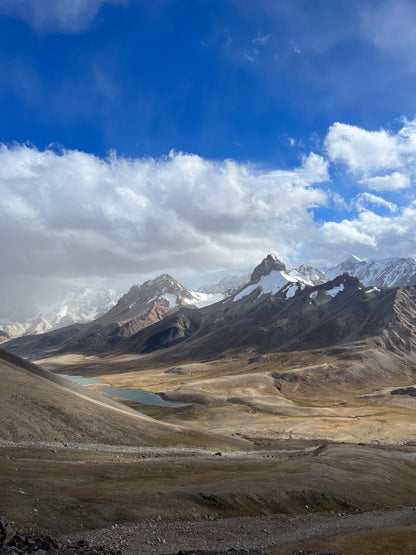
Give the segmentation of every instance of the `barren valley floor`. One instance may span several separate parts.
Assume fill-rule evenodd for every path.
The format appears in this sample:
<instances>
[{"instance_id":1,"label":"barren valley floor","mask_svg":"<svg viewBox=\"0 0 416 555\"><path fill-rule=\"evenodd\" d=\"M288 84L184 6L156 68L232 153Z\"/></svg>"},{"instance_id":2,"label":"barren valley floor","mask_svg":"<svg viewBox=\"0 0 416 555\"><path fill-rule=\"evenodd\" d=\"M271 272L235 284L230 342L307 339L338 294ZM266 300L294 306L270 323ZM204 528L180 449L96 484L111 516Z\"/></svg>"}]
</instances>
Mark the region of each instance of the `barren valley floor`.
<instances>
[{"instance_id":1,"label":"barren valley floor","mask_svg":"<svg viewBox=\"0 0 416 555\"><path fill-rule=\"evenodd\" d=\"M139 356L109 358L66 356L40 362L56 372L101 378L103 384L114 387L139 388L164 394L169 400L190 402L191 407L171 408L124 403L175 429L189 430L182 445L177 431L171 445L105 445L101 442L0 443L0 512L17 526L72 537L87 537L91 542L122 550L123 555L154 553L172 553L188 549L262 548L265 553L281 554L303 549L340 552L346 555L413 553L416 540L416 408L414 398L382 393L375 395L371 380L362 387L335 384L328 375L318 383L280 382L280 388L273 387L274 376L299 363L304 367L322 364L323 353L316 351L259 357L255 362L249 357L232 357L210 362L182 362L177 367L157 357ZM337 366L337 359L325 355L326 364ZM400 382L391 387L410 385Z\"/></svg>"}]
</instances>

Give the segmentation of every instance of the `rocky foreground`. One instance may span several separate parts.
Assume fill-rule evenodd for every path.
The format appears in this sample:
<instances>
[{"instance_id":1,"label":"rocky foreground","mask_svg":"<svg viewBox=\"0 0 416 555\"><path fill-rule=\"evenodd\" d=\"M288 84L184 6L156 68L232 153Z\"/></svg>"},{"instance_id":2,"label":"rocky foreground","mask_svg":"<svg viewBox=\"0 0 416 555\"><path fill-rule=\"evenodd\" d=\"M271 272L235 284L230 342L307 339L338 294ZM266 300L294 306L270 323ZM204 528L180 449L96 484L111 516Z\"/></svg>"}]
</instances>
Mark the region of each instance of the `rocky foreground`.
<instances>
[{"instance_id":1,"label":"rocky foreground","mask_svg":"<svg viewBox=\"0 0 416 555\"><path fill-rule=\"evenodd\" d=\"M34 553L40 555L122 555L121 551L109 550L102 546L98 547L90 546L89 542L83 539L73 541L69 543L63 543L49 536L32 533L26 533L16 532L13 528L4 518L0 518L0 554L19 555ZM255 550L236 549L232 548L225 551L198 550L184 551L182 550L173 555L261 555L264 551ZM295 555L343 555L336 553L320 554L310 551L298 551Z\"/></svg>"},{"instance_id":2,"label":"rocky foreground","mask_svg":"<svg viewBox=\"0 0 416 555\"><path fill-rule=\"evenodd\" d=\"M41 555L122 555L120 551L109 550L102 546L98 547L90 546L89 542L85 540L78 540L68 543L62 543L49 536L32 533L24 533L16 532L12 527L5 519L0 518L0 554L21 555L33 553ZM225 551L198 550L186 551L182 550L173 555L261 555L264 551L255 550L235 549L232 548ZM343 555L338 553L326 554L320 554L310 551L299 551L296 555Z\"/></svg>"},{"instance_id":3,"label":"rocky foreground","mask_svg":"<svg viewBox=\"0 0 416 555\"><path fill-rule=\"evenodd\" d=\"M5 519L0 518L0 553L3 554L17 555L35 553L38 555L120 555L120 551L109 550L104 547L91 547L87 541L83 540L79 540L68 543L62 543L49 536L32 533L26 533L16 532L12 527Z\"/></svg>"}]
</instances>

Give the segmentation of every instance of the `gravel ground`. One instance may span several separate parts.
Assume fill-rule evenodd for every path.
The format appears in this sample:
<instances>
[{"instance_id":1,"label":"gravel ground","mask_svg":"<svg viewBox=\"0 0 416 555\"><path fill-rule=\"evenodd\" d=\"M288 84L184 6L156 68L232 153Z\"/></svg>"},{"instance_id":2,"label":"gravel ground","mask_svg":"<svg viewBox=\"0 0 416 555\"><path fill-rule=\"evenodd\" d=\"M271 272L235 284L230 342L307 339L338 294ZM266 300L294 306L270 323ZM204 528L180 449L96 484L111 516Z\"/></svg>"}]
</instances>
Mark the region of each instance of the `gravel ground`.
<instances>
[{"instance_id":1,"label":"gravel ground","mask_svg":"<svg viewBox=\"0 0 416 555\"><path fill-rule=\"evenodd\" d=\"M142 522L134 525L116 525L108 529L95 530L82 535L93 545L104 545L109 549L120 550L123 555L172 554L180 551L201 550L221 551L231 549L259 549L276 548L292 542L326 538L335 535L353 533L368 530L398 526L416 526L416 507L407 507L403 509L368 512L354 515L337 513L315 513L304 515L270 515L262 517L247 517L231 518L213 521L175 522L168 523L159 521ZM70 537L65 540L77 539Z\"/></svg>"}]
</instances>

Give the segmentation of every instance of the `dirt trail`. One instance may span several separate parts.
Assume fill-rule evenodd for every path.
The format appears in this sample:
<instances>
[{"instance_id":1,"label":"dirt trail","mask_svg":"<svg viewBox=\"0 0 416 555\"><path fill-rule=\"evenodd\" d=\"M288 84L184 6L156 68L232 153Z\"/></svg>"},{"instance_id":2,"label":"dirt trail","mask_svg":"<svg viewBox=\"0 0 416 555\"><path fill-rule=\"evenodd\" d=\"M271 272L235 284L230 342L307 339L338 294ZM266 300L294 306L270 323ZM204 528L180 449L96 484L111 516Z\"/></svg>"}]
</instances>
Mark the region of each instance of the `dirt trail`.
<instances>
[{"instance_id":1,"label":"dirt trail","mask_svg":"<svg viewBox=\"0 0 416 555\"><path fill-rule=\"evenodd\" d=\"M97 444L49 442L14 442L0 439L0 448L46 449L102 452L103 453L149 454L159 457L164 456L187 455L191 456L206 455L210 456L217 454L222 456L235 458L253 456L260 456L266 454L307 454L321 447L321 444L305 447L295 448L236 450L226 450L219 452L213 449L206 449L195 447L187 447L183 446L171 447L151 447Z\"/></svg>"}]
</instances>

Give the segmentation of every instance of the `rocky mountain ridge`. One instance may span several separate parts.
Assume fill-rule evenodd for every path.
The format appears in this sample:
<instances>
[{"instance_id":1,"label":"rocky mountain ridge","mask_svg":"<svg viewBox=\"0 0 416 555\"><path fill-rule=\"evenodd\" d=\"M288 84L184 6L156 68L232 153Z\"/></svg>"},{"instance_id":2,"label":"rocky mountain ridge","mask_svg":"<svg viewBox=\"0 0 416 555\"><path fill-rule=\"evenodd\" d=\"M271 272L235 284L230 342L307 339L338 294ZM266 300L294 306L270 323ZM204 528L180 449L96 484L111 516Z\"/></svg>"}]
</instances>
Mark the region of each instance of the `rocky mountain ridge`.
<instances>
[{"instance_id":1,"label":"rocky mountain ridge","mask_svg":"<svg viewBox=\"0 0 416 555\"><path fill-rule=\"evenodd\" d=\"M154 279L146 281L141 285L133 285L128 292L119 299L117 303L104 314L88 323L77 323L38 335L27 335L13 339L4 345L7 350L15 350L31 358L45 355L55 352L74 352L86 354L96 354L113 348L124 339L157 322L166 317L170 313L188 306L193 310L209 305L224 297L220 295L211 295L189 290L168 274L164 274Z\"/></svg>"},{"instance_id":2,"label":"rocky mountain ridge","mask_svg":"<svg viewBox=\"0 0 416 555\"><path fill-rule=\"evenodd\" d=\"M401 258L373 259L365 260L352 255L345 261L324 271L328 279L332 279L336 276L346 272L353 276L358 278L365 286L394 287L405 285L412 285L416 284L416 261L411 258Z\"/></svg>"},{"instance_id":3,"label":"rocky mountain ridge","mask_svg":"<svg viewBox=\"0 0 416 555\"><path fill-rule=\"evenodd\" d=\"M311 285L309 281L293 277L277 257L269 257L254 269L249 284L233 296L218 303L198 309L189 303L190 298L184 287L168 274L131 289L107 314L87 325L73 326L38 336L19 338L6 344L6 349L16 354L34 359L63 353L98 354L132 354L147 353L169 348L183 358L197 352L199 356L210 358L229 351L251 349L268 352L278 350L328 347L375 336L384 349L402 354L413 352L413 328L412 317L416 305L415 288L391 288L365 287L358 279L346 273L322 284ZM403 298L409 299L409 306L402 307Z\"/></svg>"},{"instance_id":4,"label":"rocky mountain ridge","mask_svg":"<svg viewBox=\"0 0 416 555\"><path fill-rule=\"evenodd\" d=\"M225 297L230 296L246 284L250 279L250 274L239 275L235 274L231 274L223 278L218 282L214 284L209 284L198 288L199 292L211 294L221 294Z\"/></svg>"},{"instance_id":5,"label":"rocky mountain ridge","mask_svg":"<svg viewBox=\"0 0 416 555\"><path fill-rule=\"evenodd\" d=\"M190 290L166 273L140 285L133 285L125 295L121 296L119 291L111 290L96 291L89 289L77 296L72 297L49 313L27 322L0 325L0 344L21 336L39 335L49 331L63 329L74 324L97 323L88 329L101 329L104 321L107 327L111 323L111 335L119 337L128 337L141 329L162 319L171 311L187 306L202 308L231 297L236 302L256 291L262 295L275 295L282 290L288 299L296 294L297 290L325 283L345 273L358 278L364 286L387 287L416 284L416 260L399 258L366 261L353 256L343 262L325 271L305 265L288 271L284 263L275 254L268 254L249 276L228 276L216 284L204 287L197 291Z\"/></svg>"},{"instance_id":6,"label":"rocky mountain ridge","mask_svg":"<svg viewBox=\"0 0 416 555\"><path fill-rule=\"evenodd\" d=\"M199 307L205 306L223 299L224 295L220 293L207 293L189 290L168 274L163 274L155 278L147 281L140 285L133 285L127 293L123 295L121 291L109 288L96 290L89 288L77 294L70 295L61 303L46 313L27 321L9 324L0 324L0 344L15 338L28 335L38 335L74 324L83 324L91 322L106 314L119 303L125 309L126 305L131 309L153 300L160 299L164 307L173 308L184 305L193 305Z\"/></svg>"}]
</instances>

